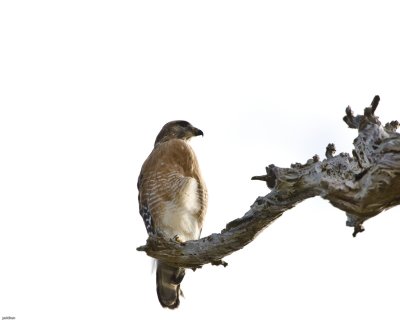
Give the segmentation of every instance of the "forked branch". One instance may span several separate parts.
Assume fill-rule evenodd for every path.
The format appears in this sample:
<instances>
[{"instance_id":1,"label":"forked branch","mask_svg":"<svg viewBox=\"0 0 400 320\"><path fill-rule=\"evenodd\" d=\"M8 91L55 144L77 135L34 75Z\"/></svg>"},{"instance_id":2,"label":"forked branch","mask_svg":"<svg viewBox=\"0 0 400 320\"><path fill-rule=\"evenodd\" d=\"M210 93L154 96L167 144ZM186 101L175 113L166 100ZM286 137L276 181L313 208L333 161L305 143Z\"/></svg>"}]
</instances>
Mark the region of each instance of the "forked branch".
<instances>
[{"instance_id":1,"label":"forked branch","mask_svg":"<svg viewBox=\"0 0 400 320\"><path fill-rule=\"evenodd\" d=\"M221 260L226 256L242 248L249 243L264 229L283 214L287 210L304 200L316 196L329 200L332 205L347 213L347 225L355 228L353 236L364 230L362 222L400 203L400 134L396 132L399 124L396 120L382 126L375 112L379 103L379 96L375 96L370 107L365 108L363 115L354 116L351 108L347 107L344 120L350 128L358 129L358 135L353 143L354 149L351 156L344 152L334 157L335 149L334 144L328 144L325 154L327 158L321 161L315 156L304 164L296 163L289 168L280 168L270 164L266 169L266 175L256 176L251 179L265 181L271 190L266 196L258 198L244 216L228 223L225 229L218 233L193 241L182 243L155 237L149 237L146 244L138 249L157 259L162 260L172 265L195 269L207 263L227 265Z\"/></svg>"}]
</instances>

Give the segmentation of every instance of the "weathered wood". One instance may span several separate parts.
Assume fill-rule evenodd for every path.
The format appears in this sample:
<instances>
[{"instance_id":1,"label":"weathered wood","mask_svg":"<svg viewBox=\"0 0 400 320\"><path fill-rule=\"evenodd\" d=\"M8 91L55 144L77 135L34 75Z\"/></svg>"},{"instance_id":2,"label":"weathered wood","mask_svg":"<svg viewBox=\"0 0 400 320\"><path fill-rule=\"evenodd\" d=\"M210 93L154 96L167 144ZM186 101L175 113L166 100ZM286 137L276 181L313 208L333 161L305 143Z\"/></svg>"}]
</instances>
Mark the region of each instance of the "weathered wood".
<instances>
[{"instance_id":1,"label":"weathered wood","mask_svg":"<svg viewBox=\"0 0 400 320\"><path fill-rule=\"evenodd\" d=\"M358 137L353 141L354 149L351 156L344 152L334 157L335 149L334 144L328 144L325 154L327 158L321 161L315 156L304 164L297 163L288 168L279 168L272 164L266 168L267 174L262 176L256 176L251 179L265 181L271 190L266 196L258 198L244 216L228 223L225 229L218 233L197 240L183 243L154 237L149 237L146 245L138 248L139 251L144 251L150 256L173 265L196 269L207 263L227 265L222 258L242 248L249 243L263 230L283 214L287 210L304 200L316 196L329 200L332 205L347 213L347 226L354 227L353 237L359 232L364 231L363 222L372 217L400 203L400 134L396 132L400 124L394 120L383 127L375 113L376 109L379 103L379 96L375 96L370 107L365 108L363 115L354 116L350 107L346 107L346 115L343 119L350 128L358 129Z\"/></svg>"}]
</instances>

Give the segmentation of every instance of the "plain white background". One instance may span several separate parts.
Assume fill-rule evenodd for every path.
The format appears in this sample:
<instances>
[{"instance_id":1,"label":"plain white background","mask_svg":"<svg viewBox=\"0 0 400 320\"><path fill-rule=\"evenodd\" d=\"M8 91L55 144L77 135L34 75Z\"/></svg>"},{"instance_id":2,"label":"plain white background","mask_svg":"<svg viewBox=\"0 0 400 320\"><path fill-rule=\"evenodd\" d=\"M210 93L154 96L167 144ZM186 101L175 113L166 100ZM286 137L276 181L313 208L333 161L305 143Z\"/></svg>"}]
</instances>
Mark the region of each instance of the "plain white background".
<instances>
[{"instance_id":1,"label":"plain white background","mask_svg":"<svg viewBox=\"0 0 400 320\"><path fill-rule=\"evenodd\" d=\"M182 286L186 297L177 311L164 310L158 305L151 259L135 249L146 242L146 231L138 213L136 181L141 165L151 150L157 133L165 122L176 119L186 119L204 131L205 137L192 140L208 187L210 199L203 235L220 231L227 222L244 214L257 197L269 192L263 183L249 180L251 176L263 174L265 166L272 163L283 167L295 162L304 162L315 154L324 155L326 144L333 142L339 152L350 152L357 131L348 129L342 118L349 103L358 114L368 105L376 93L382 97L377 113L383 122L400 119L400 49L398 43L400 24L398 7L391 1L200 1L1 1L0 9L0 316L14 316L17 320L84 319L137 319L158 317L162 319L188 319L262 317L273 319L399 319L399 208L394 208L365 223L366 231L353 240L352 229L345 227L345 214L319 198L307 200L285 214L244 249L226 258L228 268L206 266L197 272L188 271Z\"/></svg>"}]
</instances>

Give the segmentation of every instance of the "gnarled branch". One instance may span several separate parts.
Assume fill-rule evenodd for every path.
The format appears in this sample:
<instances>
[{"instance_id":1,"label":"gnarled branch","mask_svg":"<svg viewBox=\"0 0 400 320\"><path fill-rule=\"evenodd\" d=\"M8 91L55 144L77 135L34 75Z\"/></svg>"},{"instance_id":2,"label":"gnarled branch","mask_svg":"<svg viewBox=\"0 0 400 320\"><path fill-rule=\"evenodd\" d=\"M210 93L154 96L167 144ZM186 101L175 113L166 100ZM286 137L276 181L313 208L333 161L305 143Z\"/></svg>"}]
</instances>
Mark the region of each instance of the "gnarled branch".
<instances>
[{"instance_id":1,"label":"gnarled branch","mask_svg":"<svg viewBox=\"0 0 400 320\"><path fill-rule=\"evenodd\" d=\"M272 191L265 196L258 198L244 216L228 223L225 229L218 234L213 234L195 241L180 243L172 239L168 240L151 236L147 241L146 245L138 248L139 251L144 251L150 256L168 263L172 265L196 269L207 263L227 265L222 258L242 248L253 240L260 232L283 214L287 210L304 200L316 196L329 200L332 205L346 212L347 216L347 226L355 227L353 236L364 230L362 223L372 217L400 203L400 134L396 132L400 124L394 120L383 127L375 113L379 100L379 96L375 96L370 107L364 109L364 115L354 116L351 108L347 107L344 120L350 128L358 129L358 137L353 141L354 149L351 156L344 152L334 157L335 149L334 144L328 144L326 151L326 159L320 161L317 155L303 164L297 163L288 168L279 168L272 164L266 168L267 174L262 176L256 176L251 179L266 181L267 185Z\"/></svg>"}]
</instances>

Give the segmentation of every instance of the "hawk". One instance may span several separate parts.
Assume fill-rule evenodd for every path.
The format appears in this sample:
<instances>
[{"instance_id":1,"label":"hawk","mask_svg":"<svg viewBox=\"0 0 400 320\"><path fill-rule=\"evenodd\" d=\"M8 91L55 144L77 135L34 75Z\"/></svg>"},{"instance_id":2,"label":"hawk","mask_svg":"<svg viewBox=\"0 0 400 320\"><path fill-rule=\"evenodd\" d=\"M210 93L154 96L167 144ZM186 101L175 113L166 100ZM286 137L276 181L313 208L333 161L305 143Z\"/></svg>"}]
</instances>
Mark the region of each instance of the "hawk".
<instances>
[{"instance_id":1,"label":"hawk","mask_svg":"<svg viewBox=\"0 0 400 320\"><path fill-rule=\"evenodd\" d=\"M197 159L193 150L188 143L189 139L195 136L203 135L203 132L186 121L180 120L167 122L156 137L154 148L142 166L138 181L138 191L139 211L149 235L155 235L167 238L173 238L180 241L195 240L199 239L207 206L207 190L201 175ZM174 309L178 307L180 302L179 297L182 293L180 286L185 274L185 269L171 266L161 261L157 261L156 281L157 293L160 304L164 307Z\"/></svg>"}]
</instances>

